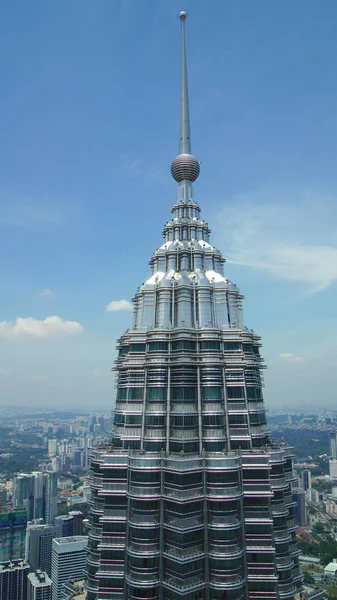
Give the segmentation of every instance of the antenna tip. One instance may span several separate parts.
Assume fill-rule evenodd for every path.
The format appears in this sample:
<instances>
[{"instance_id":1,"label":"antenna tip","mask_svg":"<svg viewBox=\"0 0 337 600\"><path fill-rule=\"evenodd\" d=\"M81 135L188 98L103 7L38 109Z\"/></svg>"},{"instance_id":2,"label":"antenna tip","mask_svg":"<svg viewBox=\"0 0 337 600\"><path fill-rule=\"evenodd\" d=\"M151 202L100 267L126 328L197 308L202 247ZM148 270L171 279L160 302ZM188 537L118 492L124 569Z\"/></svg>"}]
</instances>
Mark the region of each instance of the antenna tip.
<instances>
[{"instance_id":1,"label":"antenna tip","mask_svg":"<svg viewBox=\"0 0 337 600\"><path fill-rule=\"evenodd\" d=\"M183 21L186 20L187 16L187 13L185 11L181 11L179 14L180 21L181 20Z\"/></svg>"}]
</instances>

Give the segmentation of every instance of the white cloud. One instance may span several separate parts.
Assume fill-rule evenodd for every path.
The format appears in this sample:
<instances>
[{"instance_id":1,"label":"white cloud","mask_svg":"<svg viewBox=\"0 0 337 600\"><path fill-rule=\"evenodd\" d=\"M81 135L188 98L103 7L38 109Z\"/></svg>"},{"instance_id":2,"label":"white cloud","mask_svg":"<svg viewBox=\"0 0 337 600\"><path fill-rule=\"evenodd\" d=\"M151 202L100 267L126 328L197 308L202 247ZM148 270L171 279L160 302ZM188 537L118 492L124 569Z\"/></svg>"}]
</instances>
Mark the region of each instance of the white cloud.
<instances>
[{"instance_id":1,"label":"white cloud","mask_svg":"<svg viewBox=\"0 0 337 600\"><path fill-rule=\"evenodd\" d=\"M302 364L305 362L303 358L293 355L295 354L289 353L281 353L279 356L280 359L286 361L295 363Z\"/></svg>"},{"instance_id":2,"label":"white cloud","mask_svg":"<svg viewBox=\"0 0 337 600\"><path fill-rule=\"evenodd\" d=\"M312 292L319 292L326 289L337 280L337 199L327 196L316 196L306 192L294 194L282 193L278 190L265 190L260 192L247 194L233 199L214 220L215 237L218 245L224 249L229 262L265 272L277 278L308 284Z\"/></svg>"},{"instance_id":3,"label":"white cloud","mask_svg":"<svg viewBox=\"0 0 337 600\"><path fill-rule=\"evenodd\" d=\"M83 327L78 321L67 321L58 316L50 316L43 320L38 320L34 318L26 318L18 317L15 322L10 322L4 321L0 322L0 337L10 337L14 338L19 337L48 337L60 335L77 335L83 333Z\"/></svg>"},{"instance_id":4,"label":"white cloud","mask_svg":"<svg viewBox=\"0 0 337 600\"><path fill-rule=\"evenodd\" d=\"M9 370L5 369L0 369L0 377L4 377L9 376L11 372Z\"/></svg>"},{"instance_id":5,"label":"white cloud","mask_svg":"<svg viewBox=\"0 0 337 600\"><path fill-rule=\"evenodd\" d=\"M112 301L107 305L106 310L109 312L130 311L134 309L132 303L127 300L123 299L120 300Z\"/></svg>"},{"instance_id":6,"label":"white cloud","mask_svg":"<svg viewBox=\"0 0 337 600\"><path fill-rule=\"evenodd\" d=\"M45 288L40 294L40 296L42 296L46 298L53 298L55 295L55 293L48 288Z\"/></svg>"}]
</instances>

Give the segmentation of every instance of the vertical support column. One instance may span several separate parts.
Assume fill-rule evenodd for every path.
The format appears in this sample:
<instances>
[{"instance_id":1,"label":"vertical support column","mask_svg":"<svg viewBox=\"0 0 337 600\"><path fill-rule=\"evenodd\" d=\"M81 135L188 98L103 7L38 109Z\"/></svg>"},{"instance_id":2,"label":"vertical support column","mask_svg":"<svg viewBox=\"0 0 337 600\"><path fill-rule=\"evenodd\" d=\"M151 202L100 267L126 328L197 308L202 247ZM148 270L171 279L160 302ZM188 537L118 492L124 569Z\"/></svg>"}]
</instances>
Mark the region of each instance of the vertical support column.
<instances>
[{"instance_id":1,"label":"vertical support column","mask_svg":"<svg viewBox=\"0 0 337 600\"><path fill-rule=\"evenodd\" d=\"M244 394L245 404L247 412L247 426L250 439L250 448L252 448L252 438L251 433L250 418L249 414L248 403L247 392L246 383L245 366L243 367L244 383Z\"/></svg>"},{"instance_id":2,"label":"vertical support column","mask_svg":"<svg viewBox=\"0 0 337 600\"><path fill-rule=\"evenodd\" d=\"M202 406L201 389L200 370L200 366L197 366L197 399L198 419L198 423L199 445L199 453L201 454L203 450L202 442L203 438L202 425ZM199 354L199 341L197 341L198 351Z\"/></svg>"},{"instance_id":3,"label":"vertical support column","mask_svg":"<svg viewBox=\"0 0 337 600\"><path fill-rule=\"evenodd\" d=\"M205 575L205 592L204 596L205 600L209 600L210 596L209 583L209 550L208 527L208 511L207 488L207 474L206 463L205 450L202 454L203 476L203 512L204 534L204 553Z\"/></svg>"},{"instance_id":4,"label":"vertical support column","mask_svg":"<svg viewBox=\"0 0 337 600\"><path fill-rule=\"evenodd\" d=\"M224 396L224 406L225 414L226 428L227 446L228 452L231 448L231 443L229 425L228 404L228 400L226 384L226 378L225 367L222 367L223 388Z\"/></svg>"},{"instance_id":5,"label":"vertical support column","mask_svg":"<svg viewBox=\"0 0 337 600\"><path fill-rule=\"evenodd\" d=\"M241 530L242 539L241 541L244 553L243 554L243 575L246 583L244 593L244 600L249 600L249 591L248 572L247 561L246 546L245 542L246 538L245 515L244 506L244 493L240 499L240 518L242 523ZM241 450L238 450L238 457L240 461L240 469L239 474L240 482L240 486L243 492L243 480L242 457Z\"/></svg>"},{"instance_id":6,"label":"vertical support column","mask_svg":"<svg viewBox=\"0 0 337 600\"><path fill-rule=\"evenodd\" d=\"M196 279L194 276L193 281L193 322L194 328L197 328L198 324L197 319L197 309L196 290Z\"/></svg>"},{"instance_id":7,"label":"vertical support column","mask_svg":"<svg viewBox=\"0 0 337 600\"><path fill-rule=\"evenodd\" d=\"M127 582L128 568L128 556L129 534L130 510L130 498L128 494L130 482L130 454L133 452L130 448L128 452L127 476L127 484L126 499L127 503L126 512L126 520L125 543L125 550L124 573L124 598L128 598Z\"/></svg>"},{"instance_id":8,"label":"vertical support column","mask_svg":"<svg viewBox=\"0 0 337 600\"><path fill-rule=\"evenodd\" d=\"M153 301L153 322L152 327L155 328L156 328L156 322L157 304L157 295L158 297L157 290L157 282L154 290Z\"/></svg>"},{"instance_id":9,"label":"vertical support column","mask_svg":"<svg viewBox=\"0 0 337 600\"><path fill-rule=\"evenodd\" d=\"M142 417L141 432L140 449L144 451L144 444L145 424L146 407L147 389L147 368L148 367L144 366L144 391L143 396Z\"/></svg>"},{"instance_id":10,"label":"vertical support column","mask_svg":"<svg viewBox=\"0 0 337 600\"><path fill-rule=\"evenodd\" d=\"M171 321L171 328L174 328L175 326L175 282L173 278L172 280L172 307L171 316L172 314Z\"/></svg>"},{"instance_id":11,"label":"vertical support column","mask_svg":"<svg viewBox=\"0 0 337 600\"><path fill-rule=\"evenodd\" d=\"M212 311L211 315L212 323L212 327L216 327L217 325L217 320L215 304L215 290L214 283L212 283L211 292L211 305Z\"/></svg>"},{"instance_id":12,"label":"vertical support column","mask_svg":"<svg viewBox=\"0 0 337 600\"><path fill-rule=\"evenodd\" d=\"M164 523L165 519L164 508L164 501L163 497L164 493L164 463L165 459L164 455L164 451L162 449L161 454L161 462L160 483L161 487L160 504L159 510L160 510L159 518L160 524L160 529L159 552L160 552L159 559L159 600L164 600L164 591L163 587L164 575L163 554L164 550Z\"/></svg>"},{"instance_id":13,"label":"vertical support column","mask_svg":"<svg viewBox=\"0 0 337 600\"><path fill-rule=\"evenodd\" d=\"M166 421L166 453L169 454L170 448L170 422L171 402L171 386L170 388L171 372L170 374L171 369L169 365L168 367L168 371L167 392L167 400ZM169 361L170 359L170 350L169 352Z\"/></svg>"}]
</instances>

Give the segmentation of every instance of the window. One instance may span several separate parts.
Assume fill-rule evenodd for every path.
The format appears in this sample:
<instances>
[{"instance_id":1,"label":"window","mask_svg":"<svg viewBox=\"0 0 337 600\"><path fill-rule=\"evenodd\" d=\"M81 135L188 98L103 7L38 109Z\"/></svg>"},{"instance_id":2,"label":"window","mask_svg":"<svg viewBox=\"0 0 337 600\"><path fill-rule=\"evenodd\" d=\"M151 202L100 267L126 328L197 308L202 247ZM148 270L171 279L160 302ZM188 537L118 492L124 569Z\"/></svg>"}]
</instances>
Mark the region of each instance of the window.
<instances>
[{"instance_id":1,"label":"window","mask_svg":"<svg viewBox=\"0 0 337 600\"><path fill-rule=\"evenodd\" d=\"M199 472L184 474L167 472L165 475L165 482L170 485L182 487L200 485L202 484L202 474Z\"/></svg>"},{"instance_id":2,"label":"window","mask_svg":"<svg viewBox=\"0 0 337 600\"><path fill-rule=\"evenodd\" d=\"M229 399L244 398L244 387L242 386L236 386L231 387L227 386L227 395Z\"/></svg>"},{"instance_id":3,"label":"window","mask_svg":"<svg viewBox=\"0 0 337 600\"><path fill-rule=\"evenodd\" d=\"M175 415L171 414L171 426L174 428L193 428L197 427L198 421L197 415Z\"/></svg>"},{"instance_id":4,"label":"window","mask_svg":"<svg viewBox=\"0 0 337 600\"><path fill-rule=\"evenodd\" d=\"M132 400L142 400L144 395L144 388L142 387L138 387L136 388L129 388L129 393L128 398Z\"/></svg>"},{"instance_id":5,"label":"window","mask_svg":"<svg viewBox=\"0 0 337 600\"><path fill-rule=\"evenodd\" d=\"M128 345L126 346L122 346L119 350L119 356L121 356L127 354L129 351L129 347Z\"/></svg>"},{"instance_id":6,"label":"window","mask_svg":"<svg viewBox=\"0 0 337 600\"><path fill-rule=\"evenodd\" d=\"M243 351L247 353L253 353L259 356L259 347L252 344L243 343Z\"/></svg>"},{"instance_id":7,"label":"window","mask_svg":"<svg viewBox=\"0 0 337 600\"><path fill-rule=\"evenodd\" d=\"M240 342L224 342L224 351L237 351L242 349L242 346Z\"/></svg>"},{"instance_id":8,"label":"window","mask_svg":"<svg viewBox=\"0 0 337 600\"><path fill-rule=\"evenodd\" d=\"M163 451L163 442L161 441L150 441L146 440L144 443L144 447L145 451L150 452L161 452L162 449Z\"/></svg>"},{"instance_id":9,"label":"window","mask_svg":"<svg viewBox=\"0 0 337 600\"><path fill-rule=\"evenodd\" d=\"M196 345L194 341L189 340L185 340L183 341L173 341L172 344L172 351L182 350L191 351L195 351L196 347Z\"/></svg>"},{"instance_id":10,"label":"window","mask_svg":"<svg viewBox=\"0 0 337 600\"><path fill-rule=\"evenodd\" d=\"M146 346L146 344L144 343L136 343L134 344L130 344L130 351L131 353L140 352L145 352Z\"/></svg>"},{"instance_id":11,"label":"window","mask_svg":"<svg viewBox=\"0 0 337 600\"><path fill-rule=\"evenodd\" d=\"M253 425L265 425L266 423L266 417L264 412L259 412L261 413L250 413L250 424Z\"/></svg>"},{"instance_id":12,"label":"window","mask_svg":"<svg viewBox=\"0 0 337 600\"><path fill-rule=\"evenodd\" d=\"M223 427L225 422L223 414L209 414L203 416L203 426L206 427Z\"/></svg>"},{"instance_id":13,"label":"window","mask_svg":"<svg viewBox=\"0 0 337 600\"><path fill-rule=\"evenodd\" d=\"M199 446L198 442L181 442L171 441L170 444L170 449L172 452L176 452L178 453L182 452L189 453L194 453L198 452L199 448Z\"/></svg>"},{"instance_id":14,"label":"window","mask_svg":"<svg viewBox=\"0 0 337 600\"><path fill-rule=\"evenodd\" d=\"M125 423L125 415L121 414L115 414L114 421L114 422L116 425L120 425Z\"/></svg>"},{"instance_id":15,"label":"window","mask_svg":"<svg viewBox=\"0 0 337 600\"><path fill-rule=\"evenodd\" d=\"M140 415L129 414L125 415L125 423L128 425L140 425L142 422L142 416Z\"/></svg>"},{"instance_id":16,"label":"window","mask_svg":"<svg viewBox=\"0 0 337 600\"><path fill-rule=\"evenodd\" d=\"M229 424L230 425L234 426L236 425L240 425L247 424L247 416L243 414L237 413L238 414L230 415L228 416Z\"/></svg>"},{"instance_id":17,"label":"window","mask_svg":"<svg viewBox=\"0 0 337 600\"><path fill-rule=\"evenodd\" d=\"M167 351L168 347L168 343L166 342L161 342L157 341L159 342L151 342L148 344L148 348L149 352L162 351Z\"/></svg>"},{"instance_id":18,"label":"window","mask_svg":"<svg viewBox=\"0 0 337 600\"><path fill-rule=\"evenodd\" d=\"M146 418L145 422L146 426L150 426L165 427L166 421L166 415L147 415Z\"/></svg>"},{"instance_id":19,"label":"window","mask_svg":"<svg viewBox=\"0 0 337 600\"><path fill-rule=\"evenodd\" d=\"M222 399L222 388L219 386L210 386L206 387L202 387L202 398L205 399Z\"/></svg>"},{"instance_id":20,"label":"window","mask_svg":"<svg viewBox=\"0 0 337 600\"><path fill-rule=\"evenodd\" d=\"M152 400L156 400L160 401L162 400L166 400L167 396L167 391L166 387L148 387L147 390L147 400L151 401Z\"/></svg>"},{"instance_id":21,"label":"window","mask_svg":"<svg viewBox=\"0 0 337 600\"><path fill-rule=\"evenodd\" d=\"M172 400L195 400L195 399L197 395L197 391L195 387L173 387L172 390Z\"/></svg>"},{"instance_id":22,"label":"window","mask_svg":"<svg viewBox=\"0 0 337 600\"><path fill-rule=\"evenodd\" d=\"M216 442L210 441L206 441L202 444L207 452L221 452L227 450L227 443L224 439L220 441L216 441ZM206 433L205 431L204 436Z\"/></svg>"},{"instance_id":23,"label":"window","mask_svg":"<svg viewBox=\"0 0 337 600\"><path fill-rule=\"evenodd\" d=\"M127 397L127 388L118 388L117 391L116 399L119 400L125 400Z\"/></svg>"},{"instance_id":24,"label":"window","mask_svg":"<svg viewBox=\"0 0 337 600\"><path fill-rule=\"evenodd\" d=\"M153 471L149 470L147 471L132 471L131 474L131 481L134 482L141 483L139 482L146 483L159 483L160 481L160 473L157 471Z\"/></svg>"},{"instance_id":25,"label":"window","mask_svg":"<svg viewBox=\"0 0 337 600\"><path fill-rule=\"evenodd\" d=\"M215 484L234 485L238 485L239 481L238 479L238 475L236 472L224 471L219 471L221 472L216 471L212 472L211 471L207 473L207 482L210 484Z\"/></svg>"},{"instance_id":26,"label":"window","mask_svg":"<svg viewBox=\"0 0 337 600\"><path fill-rule=\"evenodd\" d=\"M202 341L201 340L200 345L201 350L220 350L220 342L218 341Z\"/></svg>"},{"instance_id":27,"label":"window","mask_svg":"<svg viewBox=\"0 0 337 600\"><path fill-rule=\"evenodd\" d=\"M262 399L262 392L261 388L255 387L247 387L247 396L248 400L258 400Z\"/></svg>"}]
</instances>

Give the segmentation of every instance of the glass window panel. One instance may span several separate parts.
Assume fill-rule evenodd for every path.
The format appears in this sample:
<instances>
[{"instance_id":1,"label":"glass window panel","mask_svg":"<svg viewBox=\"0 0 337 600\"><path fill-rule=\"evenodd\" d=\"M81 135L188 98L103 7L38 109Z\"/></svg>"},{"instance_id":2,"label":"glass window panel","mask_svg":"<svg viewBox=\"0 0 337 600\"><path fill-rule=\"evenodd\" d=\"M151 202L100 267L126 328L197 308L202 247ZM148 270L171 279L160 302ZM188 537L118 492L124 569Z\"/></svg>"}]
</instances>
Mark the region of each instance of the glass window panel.
<instances>
[{"instance_id":1,"label":"glass window panel","mask_svg":"<svg viewBox=\"0 0 337 600\"><path fill-rule=\"evenodd\" d=\"M253 387L247 387L247 398L250 399L262 399L262 392L261 388Z\"/></svg>"},{"instance_id":2,"label":"glass window panel","mask_svg":"<svg viewBox=\"0 0 337 600\"><path fill-rule=\"evenodd\" d=\"M138 400L143 399L144 393L144 388L142 387L139 387L135 388L129 388L129 391L128 398L134 400Z\"/></svg>"},{"instance_id":3,"label":"glass window panel","mask_svg":"<svg viewBox=\"0 0 337 600\"><path fill-rule=\"evenodd\" d=\"M192 400L196 399L197 391L195 387L187 387L183 386L185 387L173 387L171 391L172 395L172 400Z\"/></svg>"},{"instance_id":4,"label":"glass window panel","mask_svg":"<svg viewBox=\"0 0 337 600\"><path fill-rule=\"evenodd\" d=\"M168 343L166 342L161 342L157 341L159 342L150 342L148 345L149 352L150 351L167 350L168 348Z\"/></svg>"},{"instance_id":5,"label":"glass window panel","mask_svg":"<svg viewBox=\"0 0 337 600\"><path fill-rule=\"evenodd\" d=\"M137 343L135 344L130 344L130 352L145 352L146 346L146 344L144 343Z\"/></svg>"},{"instance_id":6,"label":"glass window panel","mask_svg":"<svg viewBox=\"0 0 337 600\"><path fill-rule=\"evenodd\" d=\"M140 425L142 422L142 416L140 415L127 414L125 418L125 423L127 424L136 425Z\"/></svg>"},{"instance_id":7,"label":"glass window panel","mask_svg":"<svg viewBox=\"0 0 337 600\"><path fill-rule=\"evenodd\" d=\"M127 354L129 351L129 346L122 346L119 350L119 356L121 356Z\"/></svg>"},{"instance_id":8,"label":"glass window panel","mask_svg":"<svg viewBox=\"0 0 337 600\"><path fill-rule=\"evenodd\" d=\"M222 387L218 386L210 386L206 387L202 387L202 395L203 399L222 399Z\"/></svg>"},{"instance_id":9,"label":"glass window panel","mask_svg":"<svg viewBox=\"0 0 337 600\"><path fill-rule=\"evenodd\" d=\"M237 342L224 342L224 351L239 350L243 349L241 343Z\"/></svg>"},{"instance_id":10,"label":"glass window panel","mask_svg":"<svg viewBox=\"0 0 337 600\"><path fill-rule=\"evenodd\" d=\"M193 351L196 349L196 345L194 341L186 340L182 340L184 341L176 341L172 342L172 349L173 351L178 350L184 350Z\"/></svg>"},{"instance_id":11,"label":"glass window panel","mask_svg":"<svg viewBox=\"0 0 337 600\"><path fill-rule=\"evenodd\" d=\"M227 386L227 395L229 399L240 398L244 398L244 387L242 386Z\"/></svg>"},{"instance_id":12,"label":"glass window panel","mask_svg":"<svg viewBox=\"0 0 337 600\"><path fill-rule=\"evenodd\" d=\"M200 344L201 351L202 350L220 350L220 342L218 341L202 341Z\"/></svg>"},{"instance_id":13,"label":"glass window panel","mask_svg":"<svg viewBox=\"0 0 337 600\"><path fill-rule=\"evenodd\" d=\"M148 387L147 390L147 399L150 400L166 400L167 396L167 391L166 387Z\"/></svg>"}]
</instances>

